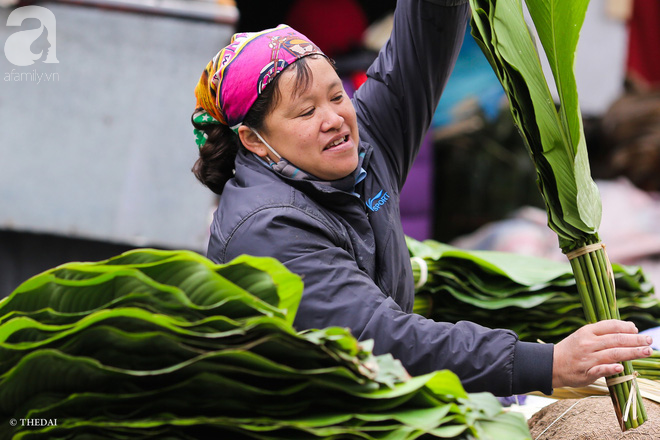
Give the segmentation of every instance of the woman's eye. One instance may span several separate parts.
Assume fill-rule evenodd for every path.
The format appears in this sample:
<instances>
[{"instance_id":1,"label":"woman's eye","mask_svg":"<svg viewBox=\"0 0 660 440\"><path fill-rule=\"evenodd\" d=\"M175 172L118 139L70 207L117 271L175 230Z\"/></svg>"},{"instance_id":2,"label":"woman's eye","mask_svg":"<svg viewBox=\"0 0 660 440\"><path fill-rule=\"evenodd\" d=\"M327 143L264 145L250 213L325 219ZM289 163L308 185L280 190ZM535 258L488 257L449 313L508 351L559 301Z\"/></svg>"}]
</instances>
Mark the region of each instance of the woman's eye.
<instances>
[{"instance_id":1,"label":"woman's eye","mask_svg":"<svg viewBox=\"0 0 660 440\"><path fill-rule=\"evenodd\" d=\"M332 97L332 101L337 101L337 102L342 100L343 96L343 94L340 94L338 95L333 98Z\"/></svg>"},{"instance_id":2,"label":"woman's eye","mask_svg":"<svg viewBox=\"0 0 660 440\"><path fill-rule=\"evenodd\" d=\"M307 111L306 111L300 115L301 117L310 116L314 113L314 108L312 108Z\"/></svg>"}]
</instances>

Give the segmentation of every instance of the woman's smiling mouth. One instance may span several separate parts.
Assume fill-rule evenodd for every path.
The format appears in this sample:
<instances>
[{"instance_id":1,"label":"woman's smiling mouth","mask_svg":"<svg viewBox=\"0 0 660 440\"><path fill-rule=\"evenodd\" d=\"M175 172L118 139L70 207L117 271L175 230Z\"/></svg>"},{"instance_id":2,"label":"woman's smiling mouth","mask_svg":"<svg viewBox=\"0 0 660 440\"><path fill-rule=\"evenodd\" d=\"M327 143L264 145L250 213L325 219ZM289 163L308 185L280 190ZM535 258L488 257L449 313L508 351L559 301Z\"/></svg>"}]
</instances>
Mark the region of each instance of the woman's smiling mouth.
<instances>
[{"instance_id":1,"label":"woman's smiling mouth","mask_svg":"<svg viewBox=\"0 0 660 440\"><path fill-rule=\"evenodd\" d=\"M332 142L325 147L324 148L323 150L325 151L331 149L348 141L349 136L348 135L344 135L344 136Z\"/></svg>"}]
</instances>

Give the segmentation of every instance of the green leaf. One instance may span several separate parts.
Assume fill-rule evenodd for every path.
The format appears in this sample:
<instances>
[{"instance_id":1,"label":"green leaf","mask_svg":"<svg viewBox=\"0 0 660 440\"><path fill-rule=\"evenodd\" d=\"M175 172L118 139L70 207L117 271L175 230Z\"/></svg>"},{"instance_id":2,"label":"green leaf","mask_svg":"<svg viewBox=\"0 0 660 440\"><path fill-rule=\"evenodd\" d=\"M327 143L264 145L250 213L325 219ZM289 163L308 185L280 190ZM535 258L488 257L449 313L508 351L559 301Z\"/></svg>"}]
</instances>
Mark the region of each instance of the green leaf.
<instances>
[{"instance_id":1,"label":"green leaf","mask_svg":"<svg viewBox=\"0 0 660 440\"><path fill-rule=\"evenodd\" d=\"M575 162L575 173L576 185L579 190L577 207L579 211L579 217L596 232L600 223L602 209L598 189L591 177L587 154L587 149L579 103L574 71L575 58L580 31L583 24L589 1L575 1L569 2L558 0L541 1L525 0L552 70L560 100L560 113L563 130L569 138Z\"/></svg>"},{"instance_id":2,"label":"green leaf","mask_svg":"<svg viewBox=\"0 0 660 440\"><path fill-rule=\"evenodd\" d=\"M519 413L508 412L497 418L497 422L493 423L489 420L480 420L475 423L476 429L479 434L479 438L497 440L497 439L518 440L531 440L532 438L529 432L520 422L525 422L524 416Z\"/></svg>"},{"instance_id":3,"label":"green leaf","mask_svg":"<svg viewBox=\"0 0 660 440\"><path fill-rule=\"evenodd\" d=\"M527 0L529 8L558 79L561 115L557 113L553 100L542 70L536 46L528 30L523 14L521 0L472 1L472 32L494 69L509 99L513 117L521 132L537 170L538 185L545 202L550 226L558 235L561 248L568 251L586 242L595 242L601 214L600 197L590 174L573 72L573 64L578 36L588 1L576 0L572 2Z\"/></svg>"}]
</instances>

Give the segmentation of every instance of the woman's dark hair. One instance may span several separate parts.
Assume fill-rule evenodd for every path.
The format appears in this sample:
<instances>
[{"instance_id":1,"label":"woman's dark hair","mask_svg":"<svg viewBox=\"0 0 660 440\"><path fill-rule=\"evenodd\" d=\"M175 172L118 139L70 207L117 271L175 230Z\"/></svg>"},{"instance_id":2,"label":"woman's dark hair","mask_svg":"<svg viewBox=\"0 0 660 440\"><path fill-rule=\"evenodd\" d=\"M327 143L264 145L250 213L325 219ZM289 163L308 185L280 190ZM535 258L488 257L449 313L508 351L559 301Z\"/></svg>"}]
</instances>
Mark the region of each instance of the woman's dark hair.
<instances>
[{"instance_id":1,"label":"woman's dark hair","mask_svg":"<svg viewBox=\"0 0 660 440\"><path fill-rule=\"evenodd\" d=\"M221 195L227 181L233 177L235 158L241 145L239 137L226 125L201 125L194 122L191 116L191 122L196 129L204 131L209 136L199 152L199 157L191 170L197 178L201 182L215 193ZM244 119L243 124L258 131L263 131L263 125L267 114L275 108L281 98L278 82L281 76L279 73L274 79L262 92L250 109ZM294 89L297 94L301 94L311 85L311 72L306 59L317 55L311 55L300 59L294 63L296 76Z\"/></svg>"}]
</instances>

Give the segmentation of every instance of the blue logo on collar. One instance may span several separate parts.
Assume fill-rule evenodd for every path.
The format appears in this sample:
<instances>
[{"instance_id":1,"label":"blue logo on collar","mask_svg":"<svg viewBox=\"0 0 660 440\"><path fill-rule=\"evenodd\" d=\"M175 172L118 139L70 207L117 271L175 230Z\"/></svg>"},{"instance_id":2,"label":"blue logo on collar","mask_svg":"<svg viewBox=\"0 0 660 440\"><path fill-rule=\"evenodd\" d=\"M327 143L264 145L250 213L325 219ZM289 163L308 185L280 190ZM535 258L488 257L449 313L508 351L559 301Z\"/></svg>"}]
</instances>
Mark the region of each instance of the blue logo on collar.
<instances>
[{"instance_id":1,"label":"blue logo on collar","mask_svg":"<svg viewBox=\"0 0 660 440\"><path fill-rule=\"evenodd\" d=\"M381 189L374 197L367 200L366 205L371 211L376 212L390 199L390 195L386 192Z\"/></svg>"}]
</instances>

